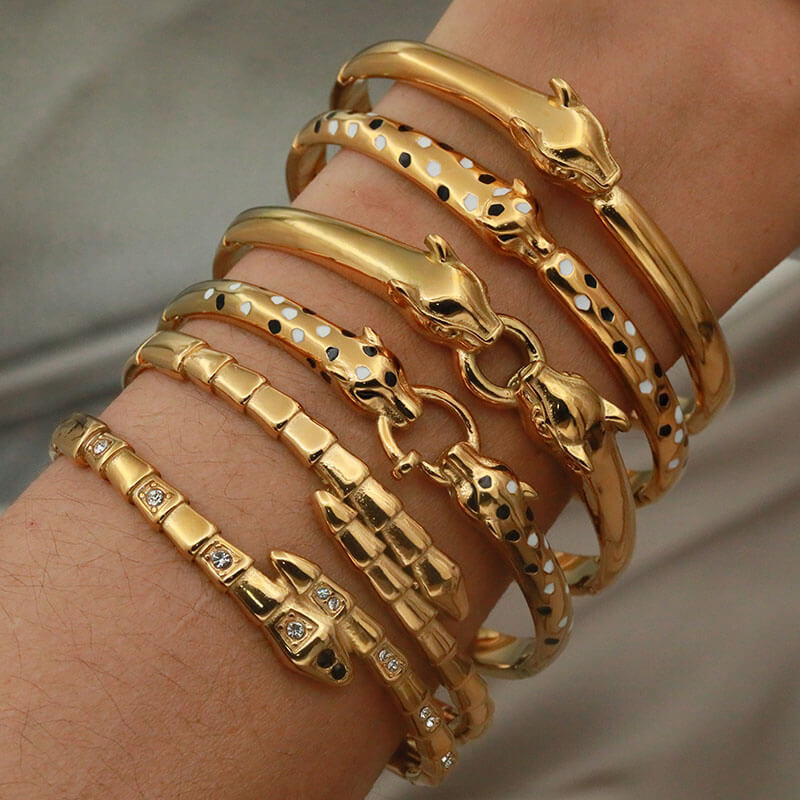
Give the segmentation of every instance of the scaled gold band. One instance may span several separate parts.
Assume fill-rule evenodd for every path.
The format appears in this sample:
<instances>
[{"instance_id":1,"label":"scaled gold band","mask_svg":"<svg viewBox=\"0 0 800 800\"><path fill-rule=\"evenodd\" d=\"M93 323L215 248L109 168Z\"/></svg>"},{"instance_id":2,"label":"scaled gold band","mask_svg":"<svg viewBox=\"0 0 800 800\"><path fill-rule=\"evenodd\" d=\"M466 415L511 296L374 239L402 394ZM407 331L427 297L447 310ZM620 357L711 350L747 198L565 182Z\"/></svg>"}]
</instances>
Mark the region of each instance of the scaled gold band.
<instances>
[{"instance_id":1,"label":"scaled gold band","mask_svg":"<svg viewBox=\"0 0 800 800\"><path fill-rule=\"evenodd\" d=\"M629 385L639 419L653 454L653 469L631 472L632 490L639 506L653 501L675 484L688 459L688 440L683 411L667 376L635 324L607 290L574 253L558 246L544 225L537 200L520 179L508 183L468 157L414 129L377 115L335 110L312 119L295 138L287 163L287 180L292 198L325 166L325 145L333 144L365 154L396 170L430 193L464 221L491 246L518 259L535 270L537 276L591 336L602 355Z\"/></svg>"},{"instance_id":2,"label":"scaled gold band","mask_svg":"<svg viewBox=\"0 0 800 800\"><path fill-rule=\"evenodd\" d=\"M352 681L351 653L362 658L391 693L404 717L408 732L404 743L391 760L389 767L413 782L436 784L442 780L456 760L454 736L446 722L447 707L434 698L414 672L405 656L386 636L380 625L356 605L351 595L321 573L315 564L294 554L276 550L270 551L270 559L278 574L270 578L253 566L253 559L222 537L216 526L192 508L184 496L99 419L76 413L59 425L51 439L51 456L64 454L103 477L154 526L165 533L182 555L198 564L217 588L235 599L251 621L260 627L279 655L298 671L329 685L343 685Z\"/></svg>"},{"instance_id":3,"label":"scaled gold band","mask_svg":"<svg viewBox=\"0 0 800 800\"><path fill-rule=\"evenodd\" d=\"M427 44L409 41L388 41L368 47L349 60L340 70L331 97L331 107L367 112L371 107L365 79L377 77L410 83L456 104L498 126L529 156L533 164L556 182L576 189L587 201L642 274L654 298L663 307L679 341L695 386L695 406L687 416L688 431L699 432L731 397L734 384L733 369L727 346L712 309L670 242L645 210L617 184L622 170L611 155L606 131L568 83L559 77L550 80L553 96L541 93L468 60Z\"/></svg>"}]
</instances>

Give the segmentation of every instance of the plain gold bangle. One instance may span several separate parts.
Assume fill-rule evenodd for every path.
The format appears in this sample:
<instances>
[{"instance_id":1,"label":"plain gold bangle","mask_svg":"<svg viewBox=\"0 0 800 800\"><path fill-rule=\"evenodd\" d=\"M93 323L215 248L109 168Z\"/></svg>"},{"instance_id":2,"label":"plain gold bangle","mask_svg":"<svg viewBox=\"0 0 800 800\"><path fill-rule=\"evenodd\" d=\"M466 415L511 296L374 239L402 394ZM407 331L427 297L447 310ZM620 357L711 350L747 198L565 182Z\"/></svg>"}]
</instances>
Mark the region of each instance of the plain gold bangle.
<instances>
[{"instance_id":1,"label":"plain gold bangle","mask_svg":"<svg viewBox=\"0 0 800 800\"><path fill-rule=\"evenodd\" d=\"M447 708L432 696L410 666L407 658L386 636L381 626L355 604L352 596L324 575L315 564L294 554L276 550L270 552L270 559L278 574L271 578L253 566L253 559L222 537L216 526L192 508L187 499L152 466L136 454L128 442L112 433L100 419L76 413L57 426L51 441L51 456L66 455L82 466L88 466L107 481L153 526L165 533L182 555L199 565L216 588L232 596L250 620L260 627L279 655L298 671L334 687L352 681L351 653L363 659L390 692L403 714L408 732L404 743L393 756L389 767L413 782L436 784L443 779L456 760L454 736L446 722Z\"/></svg>"}]
</instances>

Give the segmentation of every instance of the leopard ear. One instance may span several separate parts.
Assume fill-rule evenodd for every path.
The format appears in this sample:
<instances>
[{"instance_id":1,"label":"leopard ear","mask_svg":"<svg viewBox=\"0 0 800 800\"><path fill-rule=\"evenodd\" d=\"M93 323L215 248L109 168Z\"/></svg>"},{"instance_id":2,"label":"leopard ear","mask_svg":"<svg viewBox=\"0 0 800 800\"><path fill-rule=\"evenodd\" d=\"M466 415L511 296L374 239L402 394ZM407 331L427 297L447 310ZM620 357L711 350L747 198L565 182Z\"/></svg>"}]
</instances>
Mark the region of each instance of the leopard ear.
<instances>
[{"instance_id":1,"label":"leopard ear","mask_svg":"<svg viewBox=\"0 0 800 800\"><path fill-rule=\"evenodd\" d=\"M371 344L378 347L383 347L383 342L379 334L375 330L368 326L364 326L362 330L362 337Z\"/></svg>"},{"instance_id":2,"label":"leopard ear","mask_svg":"<svg viewBox=\"0 0 800 800\"><path fill-rule=\"evenodd\" d=\"M522 180L518 178L514 178L512 182L512 190L517 196L529 198L530 196L530 191L527 186Z\"/></svg>"},{"instance_id":3,"label":"leopard ear","mask_svg":"<svg viewBox=\"0 0 800 800\"><path fill-rule=\"evenodd\" d=\"M427 254L430 259L435 260L443 264L457 262L458 258L456 254L448 242L441 236L437 234L428 234L424 241L427 248Z\"/></svg>"},{"instance_id":4,"label":"leopard ear","mask_svg":"<svg viewBox=\"0 0 800 800\"><path fill-rule=\"evenodd\" d=\"M555 99L558 104L565 108L580 106L584 105L577 93L566 80L559 78L551 78L550 85L555 94Z\"/></svg>"}]
</instances>

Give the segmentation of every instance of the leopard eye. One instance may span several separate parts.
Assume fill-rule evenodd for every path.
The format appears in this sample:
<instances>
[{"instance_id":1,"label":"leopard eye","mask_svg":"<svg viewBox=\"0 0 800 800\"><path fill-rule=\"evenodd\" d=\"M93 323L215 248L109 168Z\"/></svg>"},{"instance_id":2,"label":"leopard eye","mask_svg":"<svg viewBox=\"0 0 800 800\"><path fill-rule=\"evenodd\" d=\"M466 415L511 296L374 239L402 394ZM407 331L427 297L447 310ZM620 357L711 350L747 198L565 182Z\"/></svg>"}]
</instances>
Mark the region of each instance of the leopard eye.
<instances>
[{"instance_id":1,"label":"leopard eye","mask_svg":"<svg viewBox=\"0 0 800 800\"><path fill-rule=\"evenodd\" d=\"M445 316L453 316L463 311L464 310L462 304L455 300L448 298L442 300L434 301L430 304L431 310L438 314Z\"/></svg>"}]
</instances>

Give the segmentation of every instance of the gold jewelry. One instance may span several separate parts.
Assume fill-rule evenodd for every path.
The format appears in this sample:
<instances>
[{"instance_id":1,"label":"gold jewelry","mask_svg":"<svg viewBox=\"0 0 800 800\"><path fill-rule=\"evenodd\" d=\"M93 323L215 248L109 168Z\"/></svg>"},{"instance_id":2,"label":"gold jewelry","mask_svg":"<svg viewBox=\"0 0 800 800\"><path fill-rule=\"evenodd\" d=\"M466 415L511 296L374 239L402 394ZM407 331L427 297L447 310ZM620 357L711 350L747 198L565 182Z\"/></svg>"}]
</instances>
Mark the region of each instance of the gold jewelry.
<instances>
[{"instance_id":1,"label":"gold jewelry","mask_svg":"<svg viewBox=\"0 0 800 800\"><path fill-rule=\"evenodd\" d=\"M622 171L610 152L607 132L566 81L554 77L550 82L554 97L541 93L474 63L427 44L407 41L381 42L360 52L340 69L331 97L331 107L368 112L371 106L365 80L371 76L412 83L478 114L507 132L538 168L558 183L578 189L643 275L655 300L667 311L667 317L682 347L695 387L695 406L687 426L691 433L699 432L731 397L734 384L732 363L723 335L714 314L692 276L660 228L635 200L617 184Z\"/></svg>"},{"instance_id":2,"label":"gold jewelry","mask_svg":"<svg viewBox=\"0 0 800 800\"><path fill-rule=\"evenodd\" d=\"M449 489L459 508L503 546L504 555L529 607L536 632L535 639L521 639L492 631L480 631L478 661L483 670L506 677L524 677L538 671L555 658L566 643L572 620L568 584L558 562L568 563L575 585L592 590L599 579L608 581L628 560L631 551L626 547L602 545L600 558L552 552L545 536L535 529L532 503L536 495L532 488L515 477L507 466L478 452L480 445L477 429L468 411L446 392L421 386L411 386L397 357L386 348L376 333L358 337L285 297L240 281L207 281L187 288L164 310L159 328L171 330L191 318L227 319L293 351L298 358L325 374L328 367L320 366L318 355L323 348L312 334L322 337L328 349L322 360L334 366L328 379L345 387L341 393L359 409L377 417L379 438L394 464L397 477L417 466ZM413 398L420 416L424 399L433 400L454 411L467 428L467 440L451 447L434 466L426 463L418 453L403 454L395 444L393 428L404 426L409 417L395 413L407 405L400 398ZM279 323L291 316L291 331ZM334 509L331 513L339 520L345 515ZM391 365L392 372L384 372L385 364ZM634 528L620 527L624 534Z\"/></svg>"},{"instance_id":3,"label":"gold jewelry","mask_svg":"<svg viewBox=\"0 0 800 800\"><path fill-rule=\"evenodd\" d=\"M382 117L355 112L335 111L316 117L296 136L287 163L287 178L292 198L325 166L325 145L334 144L368 155L395 169L438 198L493 247L514 256L535 269L539 278L591 335L603 355L630 385L637 411L653 455L654 469L630 473L635 497L639 506L655 500L678 480L688 458L688 439L684 412L667 377L635 324L575 253L558 246L544 225L537 200L520 179L509 184L466 156L416 130Z\"/></svg>"},{"instance_id":4,"label":"gold jewelry","mask_svg":"<svg viewBox=\"0 0 800 800\"><path fill-rule=\"evenodd\" d=\"M77 413L60 424L51 439L51 456L66 455L82 466L88 466L115 487L150 524L164 532L182 554L199 565L218 589L231 595L282 656L295 669L329 685L343 685L352 681L351 653L361 656L391 693L404 716L408 731L405 742L392 757L390 768L412 781L433 784L440 782L455 761L455 742L446 721L447 707L434 698L414 672L405 656L386 636L381 626L354 603L352 596L320 572L315 564L294 554L273 549L269 557L278 574L272 579L253 566L253 559L222 537L216 526L192 508L184 495L162 478L155 468L136 455L129 443L112 433L100 419Z\"/></svg>"},{"instance_id":5,"label":"gold jewelry","mask_svg":"<svg viewBox=\"0 0 800 800\"><path fill-rule=\"evenodd\" d=\"M464 619L468 609L467 594L459 566L432 544L429 534L404 509L400 500L373 477L365 463L341 446L332 432L309 417L294 400L271 386L264 377L240 365L232 356L209 348L204 341L178 332L161 331L147 339L128 361L122 373L125 386L143 369L153 367L173 378L191 381L204 390L213 392L226 399L233 408L254 418L269 435L280 439L303 464L314 471L330 491L353 508L365 524L387 544L394 559L417 583L430 602L456 619Z\"/></svg>"},{"instance_id":6,"label":"gold jewelry","mask_svg":"<svg viewBox=\"0 0 800 800\"><path fill-rule=\"evenodd\" d=\"M563 413L542 413L547 397L534 404L528 380L521 380L522 373L533 379L530 365L544 359L541 345L527 326L513 318L494 314L482 281L461 264L444 240L437 239L446 255L438 262L440 271L447 274L447 280L437 275L429 286L425 253L344 221L296 209L259 208L239 216L224 235L215 262L215 275L231 265L231 261L254 247L276 247L313 259L340 272L364 274L371 279L380 273L382 285L399 285L393 274L395 253L417 253L416 263L406 257L401 266L404 298L414 298L414 319L424 331L437 330L440 341L452 347L464 385L481 398L503 406L516 406L522 415L535 414L535 418L522 420L528 432L540 434L546 445L563 457L576 474L578 488L586 501L598 533L602 562L582 558L572 565L576 589L583 592L600 590L627 563L634 542L635 518L631 487L614 436L615 430L626 430L629 424L626 414L595 393L595 403L579 408L573 404L570 410L591 412L591 417L564 417ZM477 318L476 307L485 319L490 315L496 320L497 335L508 334L521 344L527 358L506 386L497 386L482 374L476 360L476 350L488 348L491 340L478 349L474 337L465 345L462 334L469 320ZM423 465L412 452L408 466ZM586 398L593 390L583 381L582 391ZM577 377L550 372L551 377L561 375L577 381ZM592 456L597 451L597 473ZM576 461L575 455L580 451L584 458ZM600 493L601 486L615 490ZM445 286L450 296L440 295ZM554 426L547 419L559 419Z\"/></svg>"},{"instance_id":7,"label":"gold jewelry","mask_svg":"<svg viewBox=\"0 0 800 800\"><path fill-rule=\"evenodd\" d=\"M530 608L537 636L535 640L521 639L493 631L481 631L475 646L475 659L484 670L507 677L522 677L540 669L564 647L571 628L572 615L568 586L545 537L533 531L533 512L529 505L534 493L527 484L515 482L509 470L498 463L480 456L466 443L452 447L453 455L443 463L452 472L459 470L458 456L463 452L463 464L473 464L473 473L468 475L466 465L451 485L463 510L479 521L483 520L494 537L505 543L504 552ZM155 367L174 377L183 377L194 373L193 359L217 359L217 353L200 340L179 333L162 331L151 337L139 348L127 372L126 383L142 368ZM259 392L268 389L270 402L258 402L257 393L239 407L282 440L284 432L268 420L276 418L270 407L291 404L295 410L335 443L335 438L330 431L306 416L298 403L265 382ZM336 535L345 524L349 526L350 542L354 536L349 516L327 498L328 494L319 494L317 500L325 521L334 520L328 527ZM339 461L354 460L338 443L321 452L318 460L330 459L330 449L338 448L334 454ZM368 522L351 499L353 493L335 492L336 497L358 515L361 523ZM230 395L212 374L207 381L212 390L230 400ZM442 660L446 651L438 641L432 641L434 664ZM446 395L426 387L420 387L422 396ZM264 380L258 373L240 366L233 361L241 372ZM478 444L472 428L467 438ZM487 477L494 480L493 487L486 484ZM356 542L353 552L361 552ZM482 466L485 472L474 474Z\"/></svg>"}]
</instances>

